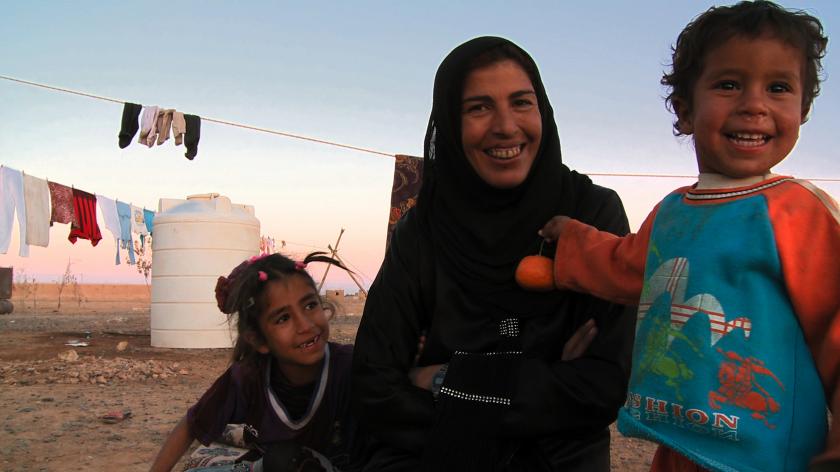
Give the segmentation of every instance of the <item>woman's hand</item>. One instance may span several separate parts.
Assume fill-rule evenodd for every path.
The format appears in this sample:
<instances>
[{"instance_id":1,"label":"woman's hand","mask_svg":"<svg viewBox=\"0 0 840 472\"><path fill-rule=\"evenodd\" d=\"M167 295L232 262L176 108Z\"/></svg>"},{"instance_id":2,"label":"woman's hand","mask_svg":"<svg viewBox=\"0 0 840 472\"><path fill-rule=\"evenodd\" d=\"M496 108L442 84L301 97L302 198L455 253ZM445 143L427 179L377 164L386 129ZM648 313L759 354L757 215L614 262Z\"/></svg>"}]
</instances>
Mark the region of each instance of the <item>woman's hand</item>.
<instances>
[{"instance_id":1,"label":"woman's hand","mask_svg":"<svg viewBox=\"0 0 840 472\"><path fill-rule=\"evenodd\" d=\"M579 327L569 340L565 343L561 359L563 361L569 361L574 360L582 356L585 352L598 333L597 327L593 319L590 319ZM436 373L442 368L443 364L437 364L426 366L418 367L417 363L422 352L425 342L425 335L421 335L418 341L418 349L414 361L414 366L409 371L408 375L413 385L431 391L433 378Z\"/></svg>"},{"instance_id":2,"label":"woman's hand","mask_svg":"<svg viewBox=\"0 0 840 472\"><path fill-rule=\"evenodd\" d=\"M543 228L538 231L539 236L543 237L548 242L556 241L562 234L564 227L571 218L564 216L555 216L546 223Z\"/></svg>"},{"instance_id":3,"label":"woman's hand","mask_svg":"<svg viewBox=\"0 0 840 472\"><path fill-rule=\"evenodd\" d=\"M424 349L426 338L425 331L422 331L420 336L418 342L416 353L413 362L413 367L417 367L421 355Z\"/></svg>"},{"instance_id":4,"label":"woman's hand","mask_svg":"<svg viewBox=\"0 0 840 472\"><path fill-rule=\"evenodd\" d=\"M585 352L598 333L597 327L593 319L590 319L579 327L569 340L565 343L561 359L563 361L569 361L574 360L582 356ZM443 363L420 367L416 366L425 343L425 336L421 336L418 342L418 352L415 358L415 366L410 369L408 375L413 385L431 391L432 387L433 377L443 366Z\"/></svg>"},{"instance_id":5,"label":"woman's hand","mask_svg":"<svg viewBox=\"0 0 840 472\"><path fill-rule=\"evenodd\" d=\"M563 361L568 361L576 359L582 356L597 334L597 327L593 319L590 319L579 327L569 340L565 343L561 359Z\"/></svg>"},{"instance_id":6,"label":"woman's hand","mask_svg":"<svg viewBox=\"0 0 840 472\"><path fill-rule=\"evenodd\" d=\"M409 377L413 385L431 391L434 375L442 368L444 364L436 364L432 365L420 367L415 367L409 370Z\"/></svg>"},{"instance_id":7,"label":"woman's hand","mask_svg":"<svg viewBox=\"0 0 840 472\"><path fill-rule=\"evenodd\" d=\"M424 330L421 334L418 340L417 351L414 358L413 367L409 370L408 375L413 385L431 391L432 387L433 377L441 368L444 364L438 364L426 366L418 367L418 363L425 346L426 336Z\"/></svg>"}]
</instances>

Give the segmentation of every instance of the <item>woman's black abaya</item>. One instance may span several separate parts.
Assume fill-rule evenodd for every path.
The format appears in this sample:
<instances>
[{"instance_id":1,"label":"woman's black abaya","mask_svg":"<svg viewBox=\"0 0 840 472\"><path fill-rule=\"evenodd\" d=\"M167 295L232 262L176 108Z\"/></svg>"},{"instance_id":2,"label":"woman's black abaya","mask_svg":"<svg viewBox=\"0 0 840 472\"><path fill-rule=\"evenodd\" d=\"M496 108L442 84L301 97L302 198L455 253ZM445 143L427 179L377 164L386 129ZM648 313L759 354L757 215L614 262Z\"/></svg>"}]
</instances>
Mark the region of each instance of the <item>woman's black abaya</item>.
<instances>
[{"instance_id":1,"label":"woman's black abaya","mask_svg":"<svg viewBox=\"0 0 840 472\"><path fill-rule=\"evenodd\" d=\"M518 260L539 250L537 231L554 215L568 215L606 231L624 235L629 228L619 197L563 165L554 114L533 60L519 49L529 67L542 118L542 142L527 180L513 189L497 189L483 182L466 160L461 144L460 115L462 87L472 59L487 51L505 44L518 48L502 38L483 37L457 47L442 63L435 78L434 102L425 142L424 182L418 203L398 224L378 276L371 287L356 340L354 360L354 399L361 422L372 435L371 457L367 470L582 470L609 470L609 426L624 400L633 338L634 312L591 297L570 292L529 293L516 286L513 276ZM409 382L408 376L422 331L428 334L420 365L450 363L439 400ZM600 332L584 356L572 361L560 361L564 343L586 319L594 318Z\"/></svg>"}]
</instances>

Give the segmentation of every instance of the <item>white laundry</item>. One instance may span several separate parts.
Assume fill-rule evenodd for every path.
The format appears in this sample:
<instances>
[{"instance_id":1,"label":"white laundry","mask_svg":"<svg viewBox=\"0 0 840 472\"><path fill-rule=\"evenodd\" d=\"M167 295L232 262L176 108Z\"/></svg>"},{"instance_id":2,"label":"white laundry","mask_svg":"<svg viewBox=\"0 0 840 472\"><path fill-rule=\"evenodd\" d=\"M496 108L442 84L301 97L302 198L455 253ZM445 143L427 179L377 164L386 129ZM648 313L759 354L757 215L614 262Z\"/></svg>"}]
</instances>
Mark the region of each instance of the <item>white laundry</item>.
<instances>
[{"instance_id":1,"label":"white laundry","mask_svg":"<svg viewBox=\"0 0 840 472\"><path fill-rule=\"evenodd\" d=\"M105 226L113 235L116 244L116 255L115 264L120 265L120 247L119 240L121 236L121 228L116 206L116 202L112 199L100 195L96 195L97 203L101 211L104 220Z\"/></svg>"},{"instance_id":2,"label":"white laundry","mask_svg":"<svg viewBox=\"0 0 840 472\"><path fill-rule=\"evenodd\" d=\"M13 218L16 210L20 234L20 246L19 255L23 257L29 257L29 247L26 243L26 211L24 201L23 181L20 171L3 166L0 169L0 253L6 254L11 240L11 233L13 225Z\"/></svg>"},{"instance_id":3,"label":"white laundry","mask_svg":"<svg viewBox=\"0 0 840 472\"><path fill-rule=\"evenodd\" d=\"M148 230L145 223L144 209L133 205L131 205L131 227L132 233L141 234L148 234Z\"/></svg>"},{"instance_id":4,"label":"white laundry","mask_svg":"<svg viewBox=\"0 0 840 472\"><path fill-rule=\"evenodd\" d=\"M50 195L49 187L46 180L23 174L23 183L26 219L26 243L32 245L43 247L49 246L49 237L51 210Z\"/></svg>"}]
</instances>

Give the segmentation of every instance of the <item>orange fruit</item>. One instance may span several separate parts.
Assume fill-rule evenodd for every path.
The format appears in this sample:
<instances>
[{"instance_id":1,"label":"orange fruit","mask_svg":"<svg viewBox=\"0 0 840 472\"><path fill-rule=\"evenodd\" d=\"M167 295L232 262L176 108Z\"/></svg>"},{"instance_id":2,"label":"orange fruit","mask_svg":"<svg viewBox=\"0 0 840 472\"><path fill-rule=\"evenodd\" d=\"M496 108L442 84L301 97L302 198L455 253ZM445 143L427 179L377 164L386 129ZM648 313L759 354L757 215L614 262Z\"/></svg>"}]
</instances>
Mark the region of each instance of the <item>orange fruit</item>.
<instances>
[{"instance_id":1,"label":"orange fruit","mask_svg":"<svg viewBox=\"0 0 840 472\"><path fill-rule=\"evenodd\" d=\"M555 288L553 272L553 260L547 257L539 255L531 255L523 258L518 265L515 272L515 280L521 287L527 290L543 292L554 290Z\"/></svg>"}]
</instances>

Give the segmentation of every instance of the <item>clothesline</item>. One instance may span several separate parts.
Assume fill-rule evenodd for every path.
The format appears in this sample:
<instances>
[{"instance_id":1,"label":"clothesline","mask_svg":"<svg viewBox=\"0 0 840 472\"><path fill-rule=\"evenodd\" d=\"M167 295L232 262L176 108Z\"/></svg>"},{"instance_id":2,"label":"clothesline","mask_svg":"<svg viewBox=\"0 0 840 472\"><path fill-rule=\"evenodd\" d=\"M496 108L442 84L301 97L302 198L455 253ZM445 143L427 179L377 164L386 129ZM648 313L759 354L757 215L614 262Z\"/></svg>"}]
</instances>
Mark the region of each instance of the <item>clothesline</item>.
<instances>
[{"instance_id":1,"label":"clothesline","mask_svg":"<svg viewBox=\"0 0 840 472\"><path fill-rule=\"evenodd\" d=\"M120 247L126 250L129 265L135 264L134 243L133 235L139 235L141 240L152 233L152 222L155 216L155 212L96 193L90 192L30 175L0 163L0 199L9 199L12 203L11 207L4 210L0 219L0 254L6 254L11 238L13 219L17 213L20 236L19 256L28 258L30 245L48 247L50 242L49 232L53 223L70 224L69 241L75 244L78 238L88 240L95 247L103 237L102 227L111 232L116 243L115 265L121 264ZM261 250L274 251L275 239L261 236ZM290 241L281 240L282 246L290 245L305 246L325 251L330 248ZM100 224L97 212L98 206L104 219L104 226ZM360 274L359 268L351 266Z\"/></svg>"},{"instance_id":2,"label":"clothesline","mask_svg":"<svg viewBox=\"0 0 840 472\"><path fill-rule=\"evenodd\" d=\"M152 232L152 222L155 212L107 197L36 177L5 165L0 165L0 178L2 191L0 197L9 201L0 218L0 255L7 252L11 236L13 216L17 214L20 237L19 256L28 258L30 245L48 247L50 227L55 223L70 224L69 241L74 244L80 239L88 240L95 247L103 237L97 215L98 206L104 219L104 228L111 232L117 245L114 264L120 265L120 246L127 250L129 264L135 264L133 234L139 235L141 240Z\"/></svg>"},{"instance_id":3,"label":"clothesline","mask_svg":"<svg viewBox=\"0 0 840 472\"><path fill-rule=\"evenodd\" d=\"M312 137L235 122L227 120L206 117L202 115L201 120L236 127L296 139L302 140L388 157L395 157L395 154L372 149L349 145ZM93 94L21 79L0 75L0 79L3 79L22 84L85 97L124 105L127 101ZM687 175L644 173L613 173L591 172L580 172L590 176L615 177L654 178L690 178L695 179L697 175ZM808 177L803 179L818 182L840 182L840 178L812 178Z\"/></svg>"},{"instance_id":4,"label":"clothesline","mask_svg":"<svg viewBox=\"0 0 840 472\"><path fill-rule=\"evenodd\" d=\"M205 121L267 133L297 139L359 151L389 157L394 157L394 154L387 153L375 150L329 141L311 137L265 128L235 122L221 119L207 117L202 115L201 120ZM27 85L48 89L55 91L72 94L119 104L125 104L127 100L121 100L55 86L24 80L2 75L0 75L0 78L11 81Z\"/></svg>"},{"instance_id":5,"label":"clothesline","mask_svg":"<svg viewBox=\"0 0 840 472\"><path fill-rule=\"evenodd\" d=\"M661 174L631 173L600 173L580 172L589 176L621 177L638 177L661 178L684 178L697 179L697 175L683 175ZM840 179L834 178L809 178L802 178L809 181L830 182L840 182Z\"/></svg>"}]
</instances>

